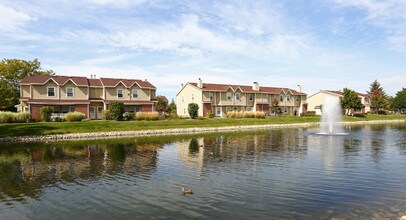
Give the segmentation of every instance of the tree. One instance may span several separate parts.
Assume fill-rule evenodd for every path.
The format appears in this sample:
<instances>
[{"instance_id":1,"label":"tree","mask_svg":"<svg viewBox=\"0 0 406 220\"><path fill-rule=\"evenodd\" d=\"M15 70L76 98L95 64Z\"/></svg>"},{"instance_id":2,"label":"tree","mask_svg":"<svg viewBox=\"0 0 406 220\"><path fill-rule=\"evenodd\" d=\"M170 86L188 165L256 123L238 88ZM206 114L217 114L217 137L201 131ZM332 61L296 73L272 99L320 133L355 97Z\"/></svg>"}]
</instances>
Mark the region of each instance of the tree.
<instances>
[{"instance_id":1,"label":"tree","mask_svg":"<svg viewBox=\"0 0 406 220\"><path fill-rule=\"evenodd\" d=\"M188 111L189 115L192 119L196 118L198 116L198 112L199 106L195 103L189 103L188 107Z\"/></svg>"},{"instance_id":2,"label":"tree","mask_svg":"<svg viewBox=\"0 0 406 220\"><path fill-rule=\"evenodd\" d=\"M0 108L5 108L12 107L17 104L18 105L20 92L19 81L27 76L44 75L54 75L54 72L51 70L42 70L40 62L36 58L32 61L28 61L16 59L3 59L0 63Z\"/></svg>"},{"instance_id":3,"label":"tree","mask_svg":"<svg viewBox=\"0 0 406 220\"><path fill-rule=\"evenodd\" d=\"M401 112L406 110L406 88L402 88L402 90L398 91L396 94L396 95L393 100L393 104L392 104L394 109L399 111Z\"/></svg>"},{"instance_id":4,"label":"tree","mask_svg":"<svg viewBox=\"0 0 406 220\"><path fill-rule=\"evenodd\" d=\"M177 112L177 107L174 101L174 99L172 99L170 104L169 105L167 109L167 113L170 114L176 114Z\"/></svg>"},{"instance_id":5,"label":"tree","mask_svg":"<svg viewBox=\"0 0 406 220\"><path fill-rule=\"evenodd\" d=\"M111 102L109 105L109 111L111 119L118 121L122 120L124 111L124 106L123 102Z\"/></svg>"},{"instance_id":6,"label":"tree","mask_svg":"<svg viewBox=\"0 0 406 220\"><path fill-rule=\"evenodd\" d=\"M276 114L280 115L282 112L281 108L279 106L279 102L278 98L274 97L276 98L272 99L271 104L271 110L276 116Z\"/></svg>"},{"instance_id":7,"label":"tree","mask_svg":"<svg viewBox=\"0 0 406 220\"><path fill-rule=\"evenodd\" d=\"M342 95L342 97L340 97L340 101L342 109L346 111L346 113L350 113L351 111L351 109L359 109L364 107L364 106L361 101L356 92L350 89L346 88L344 88Z\"/></svg>"},{"instance_id":8,"label":"tree","mask_svg":"<svg viewBox=\"0 0 406 220\"><path fill-rule=\"evenodd\" d=\"M378 81L376 80L370 84L370 90L368 91L367 92L369 96L371 103L371 107L373 111L373 112L378 113L379 110L385 108L387 104L387 97L385 92Z\"/></svg>"},{"instance_id":9,"label":"tree","mask_svg":"<svg viewBox=\"0 0 406 220\"><path fill-rule=\"evenodd\" d=\"M156 110L157 110L160 115L162 115L162 113L167 111L168 107L168 99L167 101L166 97L158 95L156 98L157 98Z\"/></svg>"}]
</instances>

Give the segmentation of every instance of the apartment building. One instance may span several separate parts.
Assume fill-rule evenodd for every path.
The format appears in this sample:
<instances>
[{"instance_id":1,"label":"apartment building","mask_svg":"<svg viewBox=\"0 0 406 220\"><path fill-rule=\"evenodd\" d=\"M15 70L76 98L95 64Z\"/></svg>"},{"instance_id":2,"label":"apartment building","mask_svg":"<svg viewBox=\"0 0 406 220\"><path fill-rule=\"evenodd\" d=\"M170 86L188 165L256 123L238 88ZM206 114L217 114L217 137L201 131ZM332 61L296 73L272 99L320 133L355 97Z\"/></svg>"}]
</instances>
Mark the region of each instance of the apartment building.
<instances>
[{"instance_id":1,"label":"apartment building","mask_svg":"<svg viewBox=\"0 0 406 220\"><path fill-rule=\"evenodd\" d=\"M20 100L19 111L26 112L30 112L33 119L39 119L40 115L40 108L43 106L52 106L54 110L53 116L63 117L64 114L75 111L84 113L89 119L102 119L102 111L108 108L109 103L118 101L124 103L126 112L139 112L137 111L149 112L153 111L156 100L156 87L146 80L130 79L102 78L91 77L91 78L75 76L54 76L39 75L35 76L27 76L20 81Z\"/></svg>"},{"instance_id":2,"label":"apartment building","mask_svg":"<svg viewBox=\"0 0 406 220\"><path fill-rule=\"evenodd\" d=\"M324 90L320 90L320 91L308 97L307 101L308 103L308 111L315 111L317 116L318 115L322 115L322 111L321 111L324 100L326 97L330 97L337 100L337 102L339 102L339 98L342 97L342 91ZM370 103L370 99L368 94L364 94L360 93L357 92L358 97L360 98L361 102L365 107L361 109L356 109L350 110L353 112L363 113L367 113L371 111Z\"/></svg>"},{"instance_id":3,"label":"apartment building","mask_svg":"<svg viewBox=\"0 0 406 220\"><path fill-rule=\"evenodd\" d=\"M225 117L228 111L261 111L265 112L269 115L272 114L272 107L271 103L273 99L278 99L283 114L299 115L303 113L307 112L306 94L301 92L300 85L297 90L287 88L265 87L260 86L258 82L254 82L251 86L247 85L218 84L208 83L203 83L200 78L197 83L190 82L183 85L182 83L181 88L176 97L177 99L177 115L188 117L188 107L189 103L197 103L199 107L198 116L206 116L210 112L214 112L216 117Z\"/></svg>"}]
</instances>

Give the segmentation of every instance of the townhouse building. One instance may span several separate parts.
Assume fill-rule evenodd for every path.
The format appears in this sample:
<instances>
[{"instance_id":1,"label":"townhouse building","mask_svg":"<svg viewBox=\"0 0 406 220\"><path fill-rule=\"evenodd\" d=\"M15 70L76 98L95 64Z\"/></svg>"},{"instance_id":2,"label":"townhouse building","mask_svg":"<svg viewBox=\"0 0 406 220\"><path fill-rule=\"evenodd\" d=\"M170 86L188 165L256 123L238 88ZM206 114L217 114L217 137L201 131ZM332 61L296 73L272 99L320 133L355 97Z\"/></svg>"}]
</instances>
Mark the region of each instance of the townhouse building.
<instances>
[{"instance_id":1,"label":"townhouse building","mask_svg":"<svg viewBox=\"0 0 406 220\"><path fill-rule=\"evenodd\" d=\"M308 97L307 101L308 103L308 111L314 111L317 115L321 115L322 113L322 106L324 101L326 97L329 97L335 99L339 102L341 96L342 98L342 91L324 90L320 90L320 91ZM356 92L361 102L364 106L364 108L358 109L351 109L352 113L356 112L357 113L369 113L371 109L370 104L370 99L368 94L364 94Z\"/></svg>"},{"instance_id":2,"label":"townhouse building","mask_svg":"<svg viewBox=\"0 0 406 220\"><path fill-rule=\"evenodd\" d=\"M298 86L298 90L289 89L289 88L265 87L260 86L258 82L254 82L251 86L247 85L218 84L208 83L203 83L200 77L197 83L190 82L183 85L182 83L181 88L176 97L177 101L177 114L180 116L188 117L188 107L189 103L196 103L199 107L198 116L206 116L210 112L214 112L216 117L225 117L228 111L260 111L268 114L272 114L272 100L276 98L279 102L279 105L282 109L282 113L296 115L307 112L306 94L301 91L300 86Z\"/></svg>"},{"instance_id":3,"label":"townhouse building","mask_svg":"<svg viewBox=\"0 0 406 220\"><path fill-rule=\"evenodd\" d=\"M102 78L91 77L91 78L75 76L54 76L38 75L36 76L27 76L20 81L20 100L19 111L24 112L30 112L33 119L40 119L40 108L43 106L52 106L54 110L53 116L63 117L64 114L75 111L84 113L89 119L102 119L102 111L108 108L110 102L123 102L125 107L125 112L139 112L137 111L149 112L153 111L156 100L156 87L146 80L130 79Z\"/></svg>"}]
</instances>

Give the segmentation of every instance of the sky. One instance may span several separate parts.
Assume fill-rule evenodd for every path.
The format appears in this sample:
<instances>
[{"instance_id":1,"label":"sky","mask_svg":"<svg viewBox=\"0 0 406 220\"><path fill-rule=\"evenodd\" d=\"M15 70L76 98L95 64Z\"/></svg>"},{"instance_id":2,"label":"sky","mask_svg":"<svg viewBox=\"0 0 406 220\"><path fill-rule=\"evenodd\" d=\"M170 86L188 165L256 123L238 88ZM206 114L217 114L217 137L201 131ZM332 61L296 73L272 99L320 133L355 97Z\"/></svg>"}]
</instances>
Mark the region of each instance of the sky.
<instances>
[{"instance_id":1,"label":"sky","mask_svg":"<svg viewBox=\"0 0 406 220\"><path fill-rule=\"evenodd\" d=\"M262 86L297 88L300 84L303 91L310 95L320 90L341 90L346 87L361 92L366 92L371 82L377 79L388 94L393 95L406 85L406 0L268 0L242 1L198 0L194 1L174 0L34 0L27 1L0 0L0 59L13 58L31 60L38 58L44 69L51 69L58 75L87 76L146 79L157 87L157 94L166 95L169 99L175 98L181 83L196 82L200 78L207 83L222 83L250 85L256 80Z\"/></svg>"}]
</instances>

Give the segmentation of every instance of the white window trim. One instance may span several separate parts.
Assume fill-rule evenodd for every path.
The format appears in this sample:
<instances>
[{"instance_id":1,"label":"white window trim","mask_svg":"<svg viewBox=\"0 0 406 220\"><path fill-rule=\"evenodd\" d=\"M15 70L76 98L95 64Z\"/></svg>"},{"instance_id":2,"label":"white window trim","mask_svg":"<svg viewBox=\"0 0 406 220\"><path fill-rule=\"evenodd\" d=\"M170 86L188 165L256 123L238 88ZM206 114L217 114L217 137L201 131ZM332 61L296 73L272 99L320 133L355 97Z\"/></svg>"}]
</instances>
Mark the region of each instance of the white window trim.
<instances>
[{"instance_id":1,"label":"white window trim","mask_svg":"<svg viewBox=\"0 0 406 220\"><path fill-rule=\"evenodd\" d=\"M138 93L138 89L132 89L131 96L133 98L139 98ZM133 96L136 95L136 97Z\"/></svg>"},{"instance_id":2,"label":"white window trim","mask_svg":"<svg viewBox=\"0 0 406 220\"><path fill-rule=\"evenodd\" d=\"M283 102L283 97L284 99L283 95L280 95L279 97L279 101L282 102Z\"/></svg>"},{"instance_id":3,"label":"white window trim","mask_svg":"<svg viewBox=\"0 0 406 220\"><path fill-rule=\"evenodd\" d=\"M232 99L232 94L231 93L227 93L226 98L227 101L231 101Z\"/></svg>"},{"instance_id":4,"label":"white window trim","mask_svg":"<svg viewBox=\"0 0 406 220\"><path fill-rule=\"evenodd\" d=\"M117 89L117 98L122 99L124 98L124 90L122 89ZM119 90L121 90L122 97L119 97Z\"/></svg>"},{"instance_id":5,"label":"white window trim","mask_svg":"<svg viewBox=\"0 0 406 220\"><path fill-rule=\"evenodd\" d=\"M214 96L213 92L209 92L209 100L212 101L214 100Z\"/></svg>"},{"instance_id":6,"label":"white window trim","mask_svg":"<svg viewBox=\"0 0 406 220\"><path fill-rule=\"evenodd\" d=\"M47 87L47 97L56 97L56 87L52 87L51 86ZM54 92L54 96L49 96L49 89L52 88L53 88Z\"/></svg>"},{"instance_id":7,"label":"white window trim","mask_svg":"<svg viewBox=\"0 0 406 220\"><path fill-rule=\"evenodd\" d=\"M254 99L254 98L253 94L249 94L249 101L253 101Z\"/></svg>"},{"instance_id":8,"label":"white window trim","mask_svg":"<svg viewBox=\"0 0 406 220\"><path fill-rule=\"evenodd\" d=\"M66 97L69 98L74 98L75 94L74 89L74 87L66 87L65 93L66 91ZM68 96L68 89L72 89L72 96Z\"/></svg>"},{"instance_id":9,"label":"white window trim","mask_svg":"<svg viewBox=\"0 0 406 220\"><path fill-rule=\"evenodd\" d=\"M240 93L236 93L235 96L237 101L241 101L241 97ZM238 94L238 99L237 97Z\"/></svg>"},{"instance_id":10,"label":"white window trim","mask_svg":"<svg viewBox=\"0 0 406 220\"><path fill-rule=\"evenodd\" d=\"M286 101L289 102L290 102L290 95L287 95L286 97Z\"/></svg>"}]
</instances>

